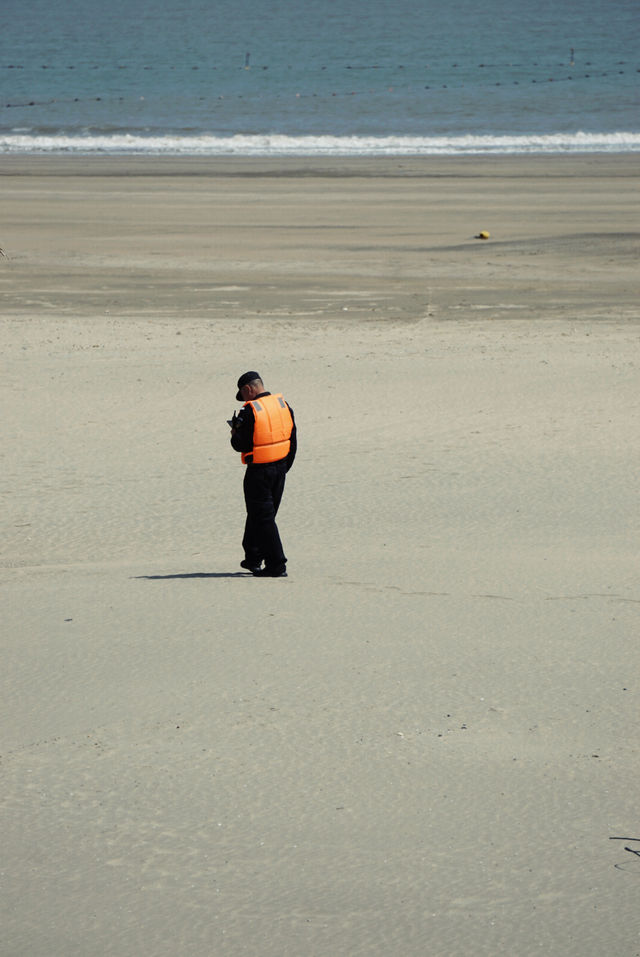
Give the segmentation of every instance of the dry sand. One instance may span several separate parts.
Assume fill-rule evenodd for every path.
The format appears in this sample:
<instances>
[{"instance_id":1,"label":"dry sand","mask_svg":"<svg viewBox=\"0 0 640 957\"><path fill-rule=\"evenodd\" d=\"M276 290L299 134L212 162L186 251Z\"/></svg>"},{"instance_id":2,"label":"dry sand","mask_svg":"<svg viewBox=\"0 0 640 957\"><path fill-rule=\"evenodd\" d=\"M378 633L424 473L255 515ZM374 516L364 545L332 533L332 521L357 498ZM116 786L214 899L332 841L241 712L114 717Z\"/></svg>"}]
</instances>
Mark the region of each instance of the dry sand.
<instances>
[{"instance_id":1,"label":"dry sand","mask_svg":"<svg viewBox=\"0 0 640 957\"><path fill-rule=\"evenodd\" d=\"M639 685L638 446L640 416L637 159L620 157L487 160L286 161L4 158L0 167L3 439L2 829L0 951L3 957L471 957L561 955L632 957L640 953ZM254 366L296 409L300 449L278 522L291 566L288 580L259 581L241 573L242 467L227 444L237 375Z\"/></svg>"}]
</instances>

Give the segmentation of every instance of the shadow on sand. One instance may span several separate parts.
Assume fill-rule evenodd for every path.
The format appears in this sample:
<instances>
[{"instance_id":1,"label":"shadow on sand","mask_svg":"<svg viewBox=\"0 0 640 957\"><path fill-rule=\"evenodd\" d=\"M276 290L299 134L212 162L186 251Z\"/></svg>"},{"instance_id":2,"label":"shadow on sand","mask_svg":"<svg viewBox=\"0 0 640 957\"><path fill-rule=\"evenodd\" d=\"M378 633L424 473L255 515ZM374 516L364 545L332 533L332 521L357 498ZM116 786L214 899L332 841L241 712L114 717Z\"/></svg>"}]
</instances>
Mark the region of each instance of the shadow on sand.
<instances>
[{"instance_id":1,"label":"shadow on sand","mask_svg":"<svg viewBox=\"0 0 640 957\"><path fill-rule=\"evenodd\" d=\"M192 573L181 573L162 575L153 575L131 576L135 579L154 580L202 579L239 578L253 577L249 572L224 572L216 573L194 572Z\"/></svg>"}]
</instances>

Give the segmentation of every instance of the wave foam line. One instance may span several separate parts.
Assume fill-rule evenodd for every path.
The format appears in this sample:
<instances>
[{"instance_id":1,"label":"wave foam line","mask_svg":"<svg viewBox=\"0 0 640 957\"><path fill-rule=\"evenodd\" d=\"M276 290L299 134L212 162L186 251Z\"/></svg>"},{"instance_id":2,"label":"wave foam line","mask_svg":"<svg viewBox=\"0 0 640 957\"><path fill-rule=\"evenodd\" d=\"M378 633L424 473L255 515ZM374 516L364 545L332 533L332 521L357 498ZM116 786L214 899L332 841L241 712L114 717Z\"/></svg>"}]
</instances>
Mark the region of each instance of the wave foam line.
<instances>
[{"instance_id":1,"label":"wave foam line","mask_svg":"<svg viewBox=\"0 0 640 957\"><path fill-rule=\"evenodd\" d=\"M622 132L603 134L579 132L568 134L563 133L541 134L429 137L399 136L380 137L368 136L288 136L279 134L221 137L205 134L199 136L114 134L106 135L39 135L35 133L20 133L0 135L0 153L117 154L218 156L348 156L521 154L542 153L587 152L623 153L640 151L640 133Z\"/></svg>"}]
</instances>

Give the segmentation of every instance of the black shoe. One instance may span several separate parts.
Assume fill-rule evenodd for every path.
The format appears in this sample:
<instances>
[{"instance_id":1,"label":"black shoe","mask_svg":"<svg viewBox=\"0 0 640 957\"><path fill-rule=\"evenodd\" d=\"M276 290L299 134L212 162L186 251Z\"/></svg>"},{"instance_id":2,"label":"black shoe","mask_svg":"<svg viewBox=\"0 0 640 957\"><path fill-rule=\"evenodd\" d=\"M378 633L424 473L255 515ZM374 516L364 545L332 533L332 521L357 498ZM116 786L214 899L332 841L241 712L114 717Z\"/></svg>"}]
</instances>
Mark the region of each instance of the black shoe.
<instances>
[{"instance_id":1,"label":"black shoe","mask_svg":"<svg viewBox=\"0 0 640 957\"><path fill-rule=\"evenodd\" d=\"M240 562L240 566L254 574L260 570L262 562L260 561L254 561L245 559Z\"/></svg>"},{"instance_id":2,"label":"black shoe","mask_svg":"<svg viewBox=\"0 0 640 957\"><path fill-rule=\"evenodd\" d=\"M273 568L266 567L253 570L253 575L256 577L288 577L287 572L285 567Z\"/></svg>"}]
</instances>

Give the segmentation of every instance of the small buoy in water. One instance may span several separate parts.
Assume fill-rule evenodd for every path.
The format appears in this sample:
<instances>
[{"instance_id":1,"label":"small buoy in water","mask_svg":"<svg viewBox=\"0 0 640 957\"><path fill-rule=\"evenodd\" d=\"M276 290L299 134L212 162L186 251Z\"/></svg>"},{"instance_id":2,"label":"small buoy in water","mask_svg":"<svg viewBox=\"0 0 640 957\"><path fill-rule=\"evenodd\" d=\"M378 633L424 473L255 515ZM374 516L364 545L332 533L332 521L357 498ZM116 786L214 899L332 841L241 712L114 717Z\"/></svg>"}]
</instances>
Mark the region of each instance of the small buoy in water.
<instances>
[{"instance_id":1,"label":"small buoy in water","mask_svg":"<svg viewBox=\"0 0 640 957\"><path fill-rule=\"evenodd\" d=\"M479 239L486 240L490 238L490 233L487 231L482 231L473 238Z\"/></svg>"}]
</instances>

